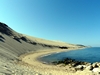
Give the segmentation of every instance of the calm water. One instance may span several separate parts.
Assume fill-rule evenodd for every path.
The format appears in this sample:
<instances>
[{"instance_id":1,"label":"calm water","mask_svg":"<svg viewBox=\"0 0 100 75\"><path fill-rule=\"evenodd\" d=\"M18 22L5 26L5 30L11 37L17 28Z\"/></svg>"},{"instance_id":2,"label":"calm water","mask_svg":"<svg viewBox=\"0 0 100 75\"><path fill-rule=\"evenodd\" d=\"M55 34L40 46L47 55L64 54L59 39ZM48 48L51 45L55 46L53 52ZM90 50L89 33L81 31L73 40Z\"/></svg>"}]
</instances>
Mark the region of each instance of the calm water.
<instances>
[{"instance_id":1,"label":"calm water","mask_svg":"<svg viewBox=\"0 0 100 75\"><path fill-rule=\"evenodd\" d=\"M69 58L74 59L80 61L90 62L91 63L96 62L100 62L100 47L91 47L93 48L88 48L80 50L77 50L65 52L57 53L46 56L44 56L40 58L39 59L44 62L48 62L49 63L57 60L61 60L65 58Z\"/></svg>"}]
</instances>

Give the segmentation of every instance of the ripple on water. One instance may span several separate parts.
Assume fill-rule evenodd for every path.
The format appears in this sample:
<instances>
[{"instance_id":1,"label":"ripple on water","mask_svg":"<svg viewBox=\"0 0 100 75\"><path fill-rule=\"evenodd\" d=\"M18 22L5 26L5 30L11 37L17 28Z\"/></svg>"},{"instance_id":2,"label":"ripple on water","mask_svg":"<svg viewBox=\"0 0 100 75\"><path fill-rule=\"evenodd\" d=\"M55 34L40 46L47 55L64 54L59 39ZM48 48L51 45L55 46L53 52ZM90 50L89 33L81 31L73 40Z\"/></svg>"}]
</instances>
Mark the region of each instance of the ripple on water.
<instances>
[{"instance_id":1,"label":"ripple on water","mask_svg":"<svg viewBox=\"0 0 100 75\"><path fill-rule=\"evenodd\" d=\"M79 61L83 61L92 63L96 62L100 62L100 47L90 47L92 48L88 48L79 50L74 50L66 52L57 53L44 56L39 58L39 60L45 62L43 61L47 62L51 62L64 59L65 58L69 58L74 59Z\"/></svg>"}]
</instances>

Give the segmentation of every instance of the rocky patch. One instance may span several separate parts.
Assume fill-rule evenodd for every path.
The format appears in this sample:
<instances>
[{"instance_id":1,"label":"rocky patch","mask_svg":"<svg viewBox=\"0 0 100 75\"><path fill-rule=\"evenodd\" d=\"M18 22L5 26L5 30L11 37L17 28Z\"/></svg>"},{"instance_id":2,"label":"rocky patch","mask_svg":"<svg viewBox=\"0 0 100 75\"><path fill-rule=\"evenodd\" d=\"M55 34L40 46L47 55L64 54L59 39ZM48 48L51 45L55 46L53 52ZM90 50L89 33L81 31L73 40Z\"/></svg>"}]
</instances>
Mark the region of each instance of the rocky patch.
<instances>
[{"instance_id":1,"label":"rocky patch","mask_svg":"<svg viewBox=\"0 0 100 75\"><path fill-rule=\"evenodd\" d=\"M95 75L99 74L98 75L100 74L100 63L99 62L91 63L79 61L74 60L74 59L67 58L59 61L57 61L51 62L55 65L60 65L60 64L64 66L62 67L69 66L70 66L70 69L73 68L75 72L80 71L89 71L94 72Z\"/></svg>"}]
</instances>

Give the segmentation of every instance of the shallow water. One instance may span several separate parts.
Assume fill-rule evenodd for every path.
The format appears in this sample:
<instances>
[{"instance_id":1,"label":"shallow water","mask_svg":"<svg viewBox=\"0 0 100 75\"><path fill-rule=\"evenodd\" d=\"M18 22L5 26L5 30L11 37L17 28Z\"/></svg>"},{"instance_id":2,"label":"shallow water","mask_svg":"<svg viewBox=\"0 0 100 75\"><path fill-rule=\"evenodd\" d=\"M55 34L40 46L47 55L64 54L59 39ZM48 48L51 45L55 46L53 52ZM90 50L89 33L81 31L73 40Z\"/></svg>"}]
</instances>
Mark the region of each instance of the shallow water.
<instances>
[{"instance_id":1,"label":"shallow water","mask_svg":"<svg viewBox=\"0 0 100 75\"><path fill-rule=\"evenodd\" d=\"M69 58L74 59L79 61L83 61L92 63L96 62L100 62L100 47L90 47L92 48L88 48L79 50L74 50L66 52L56 53L46 56L44 56L38 59L43 62L48 62L49 63L54 61L61 60L65 58Z\"/></svg>"}]
</instances>

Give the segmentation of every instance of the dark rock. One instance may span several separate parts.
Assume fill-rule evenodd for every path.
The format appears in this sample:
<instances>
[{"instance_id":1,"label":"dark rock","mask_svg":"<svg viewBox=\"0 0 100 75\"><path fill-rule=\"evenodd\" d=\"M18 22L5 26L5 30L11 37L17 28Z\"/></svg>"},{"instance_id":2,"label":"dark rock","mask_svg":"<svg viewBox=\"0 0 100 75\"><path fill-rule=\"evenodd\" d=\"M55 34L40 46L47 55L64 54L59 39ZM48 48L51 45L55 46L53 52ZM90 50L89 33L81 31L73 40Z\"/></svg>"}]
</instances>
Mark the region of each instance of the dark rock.
<instances>
[{"instance_id":1,"label":"dark rock","mask_svg":"<svg viewBox=\"0 0 100 75\"><path fill-rule=\"evenodd\" d=\"M37 45L37 43L35 42L30 42L30 44Z\"/></svg>"},{"instance_id":2,"label":"dark rock","mask_svg":"<svg viewBox=\"0 0 100 75\"><path fill-rule=\"evenodd\" d=\"M28 41L26 37L21 37L20 39L26 42Z\"/></svg>"},{"instance_id":3,"label":"dark rock","mask_svg":"<svg viewBox=\"0 0 100 75\"><path fill-rule=\"evenodd\" d=\"M12 36L13 34L13 33L11 29L12 28L10 28L5 24L0 22L0 32L3 34L7 34L5 35Z\"/></svg>"},{"instance_id":4,"label":"dark rock","mask_svg":"<svg viewBox=\"0 0 100 75\"><path fill-rule=\"evenodd\" d=\"M89 66L87 66L86 69L89 70L93 70L93 66L91 65Z\"/></svg>"},{"instance_id":5,"label":"dark rock","mask_svg":"<svg viewBox=\"0 0 100 75\"><path fill-rule=\"evenodd\" d=\"M16 36L15 35L13 39L19 42L19 43L23 43L19 40L21 39Z\"/></svg>"},{"instance_id":6,"label":"dark rock","mask_svg":"<svg viewBox=\"0 0 100 75\"><path fill-rule=\"evenodd\" d=\"M95 68L100 67L96 64L98 63L94 63L92 64L93 68Z\"/></svg>"},{"instance_id":7,"label":"dark rock","mask_svg":"<svg viewBox=\"0 0 100 75\"><path fill-rule=\"evenodd\" d=\"M6 42L4 40L0 39L1 42Z\"/></svg>"},{"instance_id":8,"label":"dark rock","mask_svg":"<svg viewBox=\"0 0 100 75\"><path fill-rule=\"evenodd\" d=\"M1 35L0 34L0 38L5 40L5 38Z\"/></svg>"},{"instance_id":9,"label":"dark rock","mask_svg":"<svg viewBox=\"0 0 100 75\"><path fill-rule=\"evenodd\" d=\"M6 42L4 41L5 39L1 34L0 36L0 41L2 42Z\"/></svg>"},{"instance_id":10,"label":"dark rock","mask_svg":"<svg viewBox=\"0 0 100 75\"><path fill-rule=\"evenodd\" d=\"M62 46L64 47L60 47L58 48L64 49L68 49L68 47L66 47Z\"/></svg>"}]
</instances>

